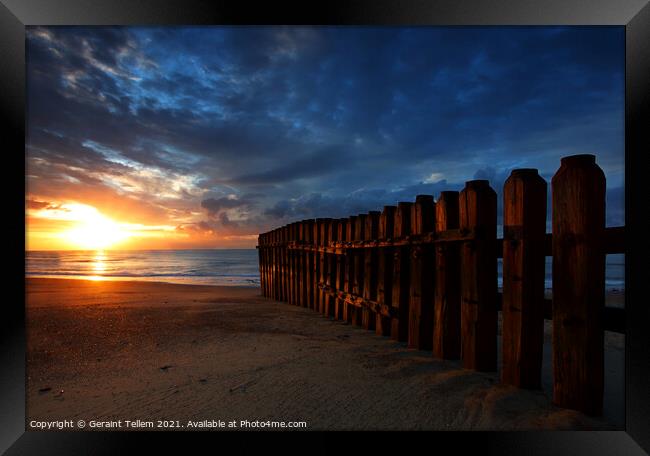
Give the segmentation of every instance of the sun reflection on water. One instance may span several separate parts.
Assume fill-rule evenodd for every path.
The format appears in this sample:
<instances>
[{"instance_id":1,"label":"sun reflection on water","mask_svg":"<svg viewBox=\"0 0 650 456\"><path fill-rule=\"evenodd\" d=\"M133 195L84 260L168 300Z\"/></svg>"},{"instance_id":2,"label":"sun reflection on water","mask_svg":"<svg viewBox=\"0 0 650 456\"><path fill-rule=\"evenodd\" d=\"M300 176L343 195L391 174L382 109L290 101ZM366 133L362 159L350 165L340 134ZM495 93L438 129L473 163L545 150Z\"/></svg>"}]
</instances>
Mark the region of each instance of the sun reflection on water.
<instances>
[{"instance_id":1,"label":"sun reflection on water","mask_svg":"<svg viewBox=\"0 0 650 456\"><path fill-rule=\"evenodd\" d=\"M106 256L103 250L98 250L92 260L91 269L94 273L87 278L90 280L98 281L105 280L105 278L103 275L106 270Z\"/></svg>"}]
</instances>

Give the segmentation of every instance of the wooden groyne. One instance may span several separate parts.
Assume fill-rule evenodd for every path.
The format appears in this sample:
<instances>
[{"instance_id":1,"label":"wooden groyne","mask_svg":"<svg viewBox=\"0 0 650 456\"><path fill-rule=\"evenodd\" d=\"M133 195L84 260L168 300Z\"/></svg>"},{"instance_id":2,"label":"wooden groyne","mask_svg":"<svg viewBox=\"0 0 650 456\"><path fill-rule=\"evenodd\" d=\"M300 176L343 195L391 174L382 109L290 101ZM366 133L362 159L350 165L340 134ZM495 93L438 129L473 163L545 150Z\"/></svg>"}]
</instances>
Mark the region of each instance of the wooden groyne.
<instances>
[{"instance_id":1,"label":"wooden groyne","mask_svg":"<svg viewBox=\"0 0 650 456\"><path fill-rule=\"evenodd\" d=\"M625 310L605 307L605 254L624 253L624 227L605 228L605 177L592 155L566 156L551 181L552 203L552 233L546 233L547 183L535 169L515 169L503 186L503 238L497 238L497 195L486 180L470 180L460 192L444 191L435 202L432 195L418 195L416 200L341 219L322 218L299 221L259 235L258 245L262 295L312 309L332 319L345 321L405 343L411 348L431 351L437 359L461 359L465 368L497 372L497 334L498 312L502 312L502 333L501 382L524 388L540 388L544 319L553 319L553 397L555 404L594 415L602 414L604 368L604 330L624 332ZM544 299L545 259L552 255L552 300ZM498 292L497 258L503 258L503 290Z\"/></svg>"}]
</instances>

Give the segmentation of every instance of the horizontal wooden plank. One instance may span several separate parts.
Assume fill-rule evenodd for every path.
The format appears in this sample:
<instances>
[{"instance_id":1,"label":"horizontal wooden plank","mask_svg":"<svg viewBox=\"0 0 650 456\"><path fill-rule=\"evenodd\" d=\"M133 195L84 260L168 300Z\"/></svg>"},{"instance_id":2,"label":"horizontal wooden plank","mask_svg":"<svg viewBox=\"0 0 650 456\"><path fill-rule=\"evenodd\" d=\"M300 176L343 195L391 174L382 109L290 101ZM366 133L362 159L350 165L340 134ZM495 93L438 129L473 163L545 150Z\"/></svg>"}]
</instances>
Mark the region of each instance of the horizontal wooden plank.
<instances>
[{"instance_id":1,"label":"horizontal wooden plank","mask_svg":"<svg viewBox=\"0 0 650 456\"><path fill-rule=\"evenodd\" d=\"M289 250L296 250L309 251L342 255L348 250L353 249L382 248L446 242L464 242L476 239L476 234L466 230L453 229L437 233L428 233L421 235L413 235L395 239L385 239L366 241L340 242L332 242L327 246L316 246L294 241L287 243L278 243L262 245L256 248L277 247L287 246ZM605 254L625 253L625 227L611 227L605 229ZM552 234L547 233L545 237L545 244L544 248L546 257L552 255ZM497 258L501 258L503 249L503 239L499 238L497 242Z\"/></svg>"},{"instance_id":2,"label":"horizontal wooden plank","mask_svg":"<svg viewBox=\"0 0 650 456\"><path fill-rule=\"evenodd\" d=\"M346 302L351 305L361 308L365 307L384 316L392 318L396 316L396 309L385 305L381 305L375 301L368 300L356 295L342 291L326 285L323 283L319 283L319 288L329 295ZM609 307L605 307L604 323L605 325L604 329L608 331L625 334L625 309ZM544 299L544 318L547 320L552 320L552 299ZM501 312L502 304L502 293L497 293L497 310Z\"/></svg>"},{"instance_id":3,"label":"horizontal wooden plank","mask_svg":"<svg viewBox=\"0 0 650 456\"><path fill-rule=\"evenodd\" d=\"M604 312L604 330L624 334L625 332L625 309L621 308L605 307ZM547 320L552 320L552 299L544 299L544 318ZM502 293L497 293L497 310L501 311L502 307Z\"/></svg>"},{"instance_id":4,"label":"horizontal wooden plank","mask_svg":"<svg viewBox=\"0 0 650 456\"><path fill-rule=\"evenodd\" d=\"M386 317L394 317L397 311L391 307L362 297L354 294L335 289L323 283L319 283L318 287L325 293L349 304L359 308L367 308Z\"/></svg>"}]
</instances>

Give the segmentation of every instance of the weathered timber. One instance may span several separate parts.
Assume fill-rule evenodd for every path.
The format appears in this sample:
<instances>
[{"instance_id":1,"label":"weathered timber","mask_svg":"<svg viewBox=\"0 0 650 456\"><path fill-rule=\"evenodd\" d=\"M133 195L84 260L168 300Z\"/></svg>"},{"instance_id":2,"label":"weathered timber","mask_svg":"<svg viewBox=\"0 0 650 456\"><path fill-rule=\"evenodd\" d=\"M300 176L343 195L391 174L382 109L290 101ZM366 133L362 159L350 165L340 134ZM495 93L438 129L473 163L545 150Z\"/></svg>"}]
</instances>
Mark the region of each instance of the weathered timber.
<instances>
[{"instance_id":1,"label":"weathered timber","mask_svg":"<svg viewBox=\"0 0 650 456\"><path fill-rule=\"evenodd\" d=\"M536 389L541 387L541 372L543 343L545 256L543 251L546 225L547 184L535 169L518 169L512 171L504 186L503 202L504 207L503 279L502 326L502 358L501 381L518 387Z\"/></svg>"},{"instance_id":2,"label":"weathered timber","mask_svg":"<svg viewBox=\"0 0 650 456\"><path fill-rule=\"evenodd\" d=\"M365 271L364 264L364 258L363 251L357 251L353 253L353 260L355 264L354 268L354 272L352 293L358 296L362 295L364 283L364 275ZM354 240L358 241L363 239L365 231L365 226L367 214L359 214L356 219L354 230ZM358 326L362 326L362 311L353 308L353 316L352 323Z\"/></svg>"},{"instance_id":3,"label":"weathered timber","mask_svg":"<svg viewBox=\"0 0 650 456\"><path fill-rule=\"evenodd\" d=\"M340 255L336 255L336 279L335 286L336 290L345 290L345 272L346 256ZM339 219L337 226L337 239L341 241L346 239L348 219ZM335 296L334 311L334 319L339 320L344 320L343 309L343 300L342 300Z\"/></svg>"},{"instance_id":4,"label":"weathered timber","mask_svg":"<svg viewBox=\"0 0 650 456\"><path fill-rule=\"evenodd\" d=\"M384 304L380 304L375 301L368 300L360 296L354 295L341 290L337 290L323 283L318 285L324 292L343 300L351 306L359 309L368 308L373 312L381 315L387 318L393 318L396 314L396 308Z\"/></svg>"},{"instance_id":5,"label":"weathered timber","mask_svg":"<svg viewBox=\"0 0 650 456\"><path fill-rule=\"evenodd\" d=\"M591 415L602 414L604 371L604 345L603 316L605 292L605 251L603 244L605 229L605 176L592 155L577 155L562 158L560 168L552 178L553 273L553 402L560 406L579 410Z\"/></svg>"},{"instance_id":6,"label":"weathered timber","mask_svg":"<svg viewBox=\"0 0 650 456\"><path fill-rule=\"evenodd\" d=\"M377 295L378 254L377 249L367 249L363 252L364 262L364 275L363 290L362 294L363 298L369 301L377 301ZM364 239L369 240L376 239L378 235L380 212L376 211L370 211L366 217L364 232ZM362 325L364 329L375 330L376 320L376 313L367 307L362 310Z\"/></svg>"},{"instance_id":7,"label":"weathered timber","mask_svg":"<svg viewBox=\"0 0 650 456\"><path fill-rule=\"evenodd\" d=\"M262 296L266 296L265 289L264 271L265 267L264 254L264 234L262 233L258 235L258 256L260 279L260 285Z\"/></svg>"},{"instance_id":8,"label":"weathered timber","mask_svg":"<svg viewBox=\"0 0 650 456\"><path fill-rule=\"evenodd\" d=\"M344 282L344 291L351 294L353 293L354 271L355 263L353 254L346 255ZM357 216L350 216L346 225L346 238L348 241L354 239L354 235ZM352 323L354 314L357 311L346 303L344 303L343 314L343 318L347 323Z\"/></svg>"},{"instance_id":9,"label":"weathered timber","mask_svg":"<svg viewBox=\"0 0 650 456\"><path fill-rule=\"evenodd\" d=\"M336 260L334 255L328 254L325 258L325 284L330 287L335 286L336 276ZM336 240L338 233L338 219L330 219L327 224L325 244ZM335 317L335 301L334 297L328 294L323 294L324 304L324 315L333 318Z\"/></svg>"},{"instance_id":10,"label":"weathered timber","mask_svg":"<svg viewBox=\"0 0 650 456\"><path fill-rule=\"evenodd\" d=\"M433 294L434 272L434 254L432 245L421 244L413 247L411 253L411 263L409 315L408 347L423 350L431 350L433 341L433 312L434 302ZM417 195L415 203L411 212L411 223L412 233L418 235L433 231L435 224L435 204L432 195Z\"/></svg>"},{"instance_id":11,"label":"weathered timber","mask_svg":"<svg viewBox=\"0 0 650 456\"><path fill-rule=\"evenodd\" d=\"M434 318L433 343L433 355L438 358L451 360L460 358L460 316L461 312L460 285L461 276L460 263L460 245L455 243L438 243L435 247L436 252L435 265ZM453 229L457 229L459 225L459 193L454 191L443 191L436 203L436 232L443 232Z\"/></svg>"},{"instance_id":12,"label":"weathered timber","mask_svg":"<svg viewBox=\"0 0 650 456\"><path fill-rule=\"evenodd\" d=\"M308 308L318 310L316 285L319 279L318 260L318 253L315 249L308 251L308 265L307 269L308 281ZM310 220L308 244L314 246L318 244L319 231L318 227L321 219Z\"/></svg>"},{"instance_id":13,"label":"weathered timber","mask_svg":"<svg viewBox=\"0 0 650 456\"><path fill-rule=\"evenodd\" d=\"M443 192L435 204L430 196L419 196L415 202L386 206L381 214L375 212L338 220L303 220L258 235L258 255L261 291L264 296L313 308L327 316L360 325L419 349L432 349L434 356L444 359L462 358L464 367L484 371L496 371L497 311L503 314L501 382L525 388L540 388L544 318L553 320L553 396L555 404L595 415L602 414L604 331L625 332L625 309L604 307L605 255L625 251L625 227L604 228L605 179L593 156L563 157L561 167L553 179L553 234L545 233L546 183L535 170L514 170L504 187L504 239L496 239L496 194L485 181L469 181L462 192ZM553 301L544 298L544 256L553 256ZM503 293L497 293L496 259L503 257Z\"/></svg>"},{"instance_id":14,"label":"weathered timber","mask_svg":"<svg viewBox=\"0 0 650 456\"><path fill-rule=\"evenodd\" d=\"M409 299L410 275L410 246L401 246L395 248L393 266L392 306L398 309L396 317L391 320L391 338L401 342L406 342L408 335ZM406 236L411 234L411 212L413 203L407 202L399 202L395 214L393 237L397 238Z\"/></svg>"},{"instance_id":15,"label":"weathered timber","mask_svg":"<svg viewBox=\"0 0 650 456\"><path fill-rule=\"evenodd\" d=\"M304 307L308 307L308 284L307 286L308 276L307 271L311 269L308 265L309 258L308 256L308 252L301 252L300 259L299 284L300 289L299 293L300 299L300 306ZM307 242L310 238L309 231L310 233L310 224L311 220L303 220L300 224L300 242Z\"/></svg>"},{"instance_id":16,"label":"weathered timber","mask_svg":"<svg viewBox=\"0 0 650 456\"><path fill-rule=\"evenodd\" d=\"M393 247L379 248L378 257L377 286L377 304L384 305L390 308L392 304L393 261L394 257ZM384 206L383 210L380 216L379 222L378 237L384 239L393 236L396 206ZM376 334L384 336L390 336L391 328L391 319L377 312L376 321Z\"/></svg>"},{"instance_id":17,"label":"weathered timber","mask_svg":"<svg viewBox=\"0 0 650 456\"><path fill-rule=\"evenodd\" d=\"M296 281L297 261L297 252L295 251L289 250L290 254L290 265L291 269L290 278L290 289L291 305L297 305ZM297 223L294 222L290 225L291 229L291 242L297 241Z\"/></svg>"},{"instance_id":18,"label":"weathered timber","mask_svg":"<svg viewBox=\"0 0 650 456\"><path fill-rule=\"evenodd\" d=\"M497 317L496 304L497 282L496 243L496 194L486 180L467 181L465 188L460 192L459 201L460 229L473 229L479 234L475 239L464 243L461 248L461 268L462 272L461 289L461 355L464 367L481 371L496 371L497 349Z\"/></svg>"}]
</instances>

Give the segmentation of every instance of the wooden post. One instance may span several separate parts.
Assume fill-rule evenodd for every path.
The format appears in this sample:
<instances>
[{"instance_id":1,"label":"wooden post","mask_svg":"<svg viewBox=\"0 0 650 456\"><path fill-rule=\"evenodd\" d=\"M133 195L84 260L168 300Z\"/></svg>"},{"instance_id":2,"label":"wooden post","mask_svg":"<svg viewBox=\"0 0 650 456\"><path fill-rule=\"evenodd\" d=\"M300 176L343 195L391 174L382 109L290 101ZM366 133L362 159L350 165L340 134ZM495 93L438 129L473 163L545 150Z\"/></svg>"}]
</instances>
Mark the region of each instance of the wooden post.
<instances>
[{"instance_id":1,"label":"wooden post","mask_svg":"<svg viewBox=\"0 0 650 456\"><path fill-rule=\"evenodd\" d=\"M280 281L281 275L281 258L279 245L281 237L281 229L277 227L274 231L274 253L275 275L274 274L275 287L274 300L280 300L281 294L281 285Z\"/></svg>"},{"instance_id":2,"label":"wooden post","mask_svg":"<svg viewBox=\"0 0 650 456\"><path fill-rule=\"evenodd\" d=\"M260 287L262 296L265 296L264 285L263 261L263 233L258 235L258 267L260 275Z\"/></svg>"},{"instance_id":3,"label":"wooden post","mask_svg":"<svg viewBox=\"0 0 650 456\"><path fill-rule=\"evenodd\" d=\"M325 284L329 287L335 287L337 270L336 267L336 255L330 254L326 254L326 265ZM329 246L330 242L338 240L338 219L332 219L328 221L327 228L327 233L325 245ZM328 293L324 293L324 313L326 316L335 318L335 299Z\"/></svg>"},{"instance_id":4,"label":"wooden post","mask_svg":"<svg viewBox=\"0 0 650 456\"><path fill-rule=\"evenodd\" d=\"M273 299L273 250L272 252L273 234L271 230L268 233L267 259L267 269L268 291L268 297Z\"/></svg>"},{"instance_id":5,"label":"wooden post","mask_svg":"<svg viewBox=\"0 0 650 456\"><path fill-rule=\"evenodd\" d=\"M487 180L474 180L466 183L465 188L460 192L459 199L460 227L473 233L475 238L470 241L464 242L461 248L461 353L464 367L481 371L495 371L497 355L497 312L496 308L497 286L496 219L496 194L489 184Z\"/></svg>"},{"instance_id":6,"label":"wooden post","mask_svg":"<svg viewBox=\"0 0 650 456\"><path fill-rule=\"evenodd\" d=\"M306 252L303 250L299 250L298 253L297 288L298 305L302 307L306 307L306 289L305 278L306 256ZM298 232L299 244L303 247L306 237L306 231L307 219L299 222Z\"/></svg>"},{"instance_id":7,"label":"wooden post","mask_svg":"<svg viewBox=\"0 0 650 456\"><path fill-rule=\"evenodd\" d=\"M312 274L310 282L311 282L310 308L314 309L315 311L319 311L318 292L318 284L320 277L320 254L315 251L312 254L311 269L310 273ZM314 222L312 229L312 246L314 247L320 245L320 228L322 224L322 218L317 218Z\"/></svg>"},{"instance_id":8,"label":"wooden post","mask_svg":"<svg viewBox=\"0 0 650 456\"><path fill-rule=\"evenodd\" d=\"M269 271L269 246L268 248L269 240L269 234L267 231L264 235L264 247L263 251L264 263L263 269L264 279L264 297L270 297Z\"/></svg>"},{"instance_id":9,"label":"wooden post","mask_svg":"<svg viewBox=\"0 0 650 456\"><path fill-rule=\"evenodd\" d=\"M268 250L269 254L269 297L275 300L275 257L274 246L275 234L272 229L269 233L269 246Z\"/></svg>"},{"instance_id":10,"label":"wooden post","mask_svg":"<svg viewBox=\"0 0 650 456\"><path fill-rule=\"evenodd\" d=\"M344 255L336 255L336 279L335 286L337 290L344 290L345 278L345 272L346 264L345 266L346 256ZM346 238L348 219L339 219L338 222L337 237L338 241L345 241ZM345 320L343 311L344 305L342 300L336 298L335 303L334 318L337 320Z\"/></svg>"},{"instance_id":11,"label":"wooden post","mask_svg":"<svg viewBox=\"0 0 650 456\"><path fill-rule=\"evenodd\" d=\"M290 239L290 226L285 224L284 230L284 237L283 256L284 260L283 277L283 282L284 290L283 299L285 302L289 302L289 264L289 256L288 243Z\"/></svg>"},{"instance_id":12,"label":"wooden post","mask_svg":"<svg viewBox=\"0 0 650 456\"><path fill-rule=\"evenodd\" d=\"M264 255L263 250L264 234L262 233L258 235L258 252L260 280L260 285L261 295L265 297L265 292L264 285L265 287L264 278Z\"/></svg>"},{"instance_id":13,"label":"wooden post","mask_svg":"<svg viewBox=\"0 0 650 456\"><path fill-rule=\"evenodd\" d=\"M320 311L320 303L319 299L320 295L318 285L320 278L320 253L315 251L312 253L312 275L312 303L311 307L318 312ZM312 246L315 247L320 245L321 239L322 218L317 218L314 224L312 234L313 232Z\"/></svg>"},{"instance_id":14,"label":"wooden post","mask_svg":"<svg viewBox=\"0 0 650 456\"><path fill-rule=\"evenodd\" d=\"M433 315L434 299L433 294L434 268L434 251L432 245L422 245L413 247L411 257L411 274L410 293L408 347L423 350L431 350L433 341ZM435 205L432 195L418 195L411 214L412 233L420 235L433 232L435 221Z\"/></svg>"},{"instance_id":15,"label":"wooden post","mask_svg":"<svg viewBox=\"0 0 650 456\"><path fill-rule=\"evenodd\" d=\"M283 244L285 239L284 236L284 227L280 227L278 230L278 238L280 243L278 247L278 260L279 264L278 279L278 298L280 301L284 301L284 269L285 265L284 256L284 249Z\"/></svg>"},{"instance_id":16,"label":"wooden post","mask_svg":"<svg viewBox=\"0 0 650 456\"><path fill-rule=\"evenodd\" d=\"M298 268L297 261L297 250L291 250L291 297L293 305L298 305L297 282L297 272ZM291 226L292 240L293 242L297 242L298 238L298 225L295 221Z\"/></svg>"},{"instance_id":17,"label":"wooden post","mask_svg":"<svg viewBox=\"0 0 650 456\"><path fill-rule=\"evenodd\" d=\"M275 272L275 301L282 301L282 249L280 248L280 244L282 241L282 228L275 228L275 261L276 265Z\"/></svg>"},{"instance_id":18,"label":"wooden post","mask_svg":"<svg viewBox=\"0 0 650 456\"><path fill-rule=\"evenodd\" d=\"M307 287L307 263L308 259L307 252L301 250L299 256L299 270L298 274L299 290L299 305L303 307L307 307L307 298L308 294ZM304 220L300 222L300 229L299 231L300 241L303 245L308 241L309 220Z\"/></svg>"},{"instance_id":19,"label":"wooden post","mask_svg":"<svg viewBox=\"0 0 650 456\"><path fill-rule=\"evenodd\" d=\"M292 289L292 280L293 268L292 263L293 255L293 251L288 248L288 243L293 241L293 223L287 225L287 244L286 248L287 262L286 278L287 284L287 296L286 296L288 304L293 304Z\"/></svg>"},{"instance_id":20,"label":"wooden post","mask_svg":"<svg viewBox=\"0 0 650 456\"><path fill-rule=\"evenodd\" d=\"M324 302L323 301L323 294L320 285L324 280L324 254L317 251L315 263L316 268L315 285L315 308L319 313L323 313ZM324 236L326 232L327 219L323 218L317 219L316 234L316 240L315 244L319 247L324 246Z\"/></svg>"},{"instance_id":21,"label":"wooden post","mask_svg":"<svg viewBox=\"0 0 650 456\"><path fill-rule=\"evenodd\" d=\"M364 276L363 295L364 299L371 301L376 301L377 297L378 250L375 248L368 248L363 250L364 264ZM370 211L366 217L363 240L376 240L378 237L378 233L380 212L376 211ZM362 310L362 325L364 329L375 330L376 320L376 313L365 306Z\"/></svg>"},{"instance_id":22,"label":"wooden post","mask_svg":"<svg viewBox=\"0 0 650 456\"><path fill-rule=\"evenodd\" d=\"M377 302L379 305L391 307L392 303L393 260L394 256L394 249L390 248L381 248L378 254L377 291ZM392 239L394 230L394 225L396 206L384 206L379 222L378 238L383 240ZM390 336L391 328L391 319L378 313L376 316L376 335Z\"/></svg>"},{"instance_id":23,"label":"wooden post","mask_svg":"<svg viewBox=\"0 0 650 456\"><path fill-rule=\"evenodd\" d=\"M269 249L270 259L269 263L270 269L270 297L275 300L275 274L276 270L275 255L275 250L274 246L275 240L275 231L271 229L270 234L270 244Z\"/></svg>"},{"instance_id":24,"label":"wooden post","mask_svg":"<svg viewBox=\"0 0 650 456\"><path fill-rule=\"evenodd\" d=\"M401 342L406 342L408 337L409 305L410 269L410 248L406 246L395 248L393 267L392 306L397 309L397 317L392 319L391 330L391 338ZM394 232L393 238L401 238L411 234L411 214L413 203L407 202L399 202L395 213Z\"/></svg>"},{"instance_id":25,"label":"wooden post","mask_svg":"<svg viewBox=\"0 0 650 456\"><path fill-rule=\"evenodd\" d=\"M282 227L276 228L276 254L277 270L276 275L277 285L276 300L281 301L283 300L282 288L283 288L282 280L283 270L283 250L281 245L283 238L283 231Z\"/></svg>"},{"instance_id":26,"label":"wooden post","mask_svg":"<svg viewBox=\"0 0 650 456\"><path fill-rule=\"evenodd\" d=\"M355 248L353 257L355 264L354 271L353 294L357 296L362 296L364 284L364 275L365 269L364 265L365 259L363 250ZM365 233L366 214L358 214L354 230L354 240L359 241L363 240ZM360 326L362 325L362 313L361 309L355 308L353 315L353 324Z\"/></svg>"},{"instance_id":27,"label":"wooden post","mask_svg":"<svg viewBox=\"0 0 650 456\"><path fill-rule=\"evenodd\" d=\"M327 269L327 256L325 252L321 252L318 263L320 269L317 281L319 285L318 290L318 311L324 315L325 315L325 304L327 295L325 294L320 286L325 284L325 278L327 274L326 267ZM323 248L327 243L327 237L329 229L329 222L332 220L326 218L322 220L319 229L319 238L318 246Z\"/></svg>"},{"instance_id":28,"label":"wooden post","mask_svg":"<svg viewBox=\"0 0 650 456\"><path fill-rule=\"evenodd\" d=\"M265 272L266 294L267 297L271 297L271 277L270 270L271 266L270 243L270 237L271 235L269 231L265 235Z\"/></svg>"},{"instance_id":29,"label":"wooden post","mask_svg":"<svg viewBox=\"0 0 650 456\"><path fill-rule=\"evenodd\" d=\"M436 245L434 308L433 355L442 359L460 359L460 316L461 312L460 285L461 276L460 265L460 251L458 243L442 242ZM459 193L455 191L443 191L436 203L436 233L441 233L447 230L458 229L459 225Z\"/></svg>"},{"instance_id":30,"label":"wooden post","mask_svg":"<svg viewBox=\"0 0 650 456\"><path fill-rule=\"evenodd\" d=\"M560 406L579 410L591 415L602 415L604 371L604 333L603 322L605 287L605 256L603 242L605 223L605 193L606 183L604 173L596 163L594 155L577 155L562 158L560 168L552 178L553 280L553 402Z\"/></svg>"},{"instance_id":31,"label":"wooden post","mask_svg":"<svg viewBox=\"0 0 650 456\"><path fill-rule=\"evenodd\" d=\"M274 272L274 264L273 259L274 261L273 250L273 232L272 230L268 232L269 238L269 245L267 250L268 252L268 271L269 293L269 297L273 299L274 297L274 282L273 278Z\"/></svg>"},{"instance_id":32,"label":"wooden post","mask_svg":"<svg viewBox=\"0 0 650 456\"><path fill-rule=\"evenodd\" d=\"M307 307L311 309L317 309L315 298L316 294L315 286L318 278L316 267L317 265L317 257L316 253L312 251L308 251L307 254L306 275L307 301ZM314 219L308 221L307 235L307 242L309 246L313 247L316 245L318 236L317 235L318 220L312 220Z\"/></svg>"},{"instance_id":33,"label":"wooden post","mask_svg":"<svg viewBox=\"0 0 650 456\"><path fill-rule=\"evenodd\" d=\"M320 257L320 283L326 285L328 280L329 272L330 274L329 265L330 255L323 252ZM328 245L332 234L331 232L332 218L325 218L321 227L320 247L324 247ZM329 295L319 288L320 294L320 312L324 315L329 315L329 307L327 303L329 302Z\"/></svg>"},{"instance_id":34,"label":"wooden post","mask_svg":"<svg viewBox=\"0 0 650 456\"><path fill-rule=\"evenodd\" d=\"M501 379L503 383L514 385L518 387L536 389L541 387L541 374L544 321L544 298L545 260L544 243L546 228L546 216L547 184L535 169L515 169L505 183L504 191L503 292L502 299L502 360Z\"/></svg>"},{"instance_id":35,"label":"wooden post","mask_svg":"<svg viewBox=\"0 0 650 456\"><path fill-rule=\"evenodd\" d=\"M294 250L294 258L293 262L294 268L293 289L294 299L294 305L300 306L300 283L299 279L300 267L300 258L301 250ZM301 233L301 222L294 222L294 240L298 246L301 238L300 231Z\"/></svg>"},{"instance_id":36,"label":"wooden post","mask_svg":"<svg viewBox=\"0 0 650 456\"><path fill-rule=\"evenodd\" d=\"M285 240L284 235L284 227L280 227L278 230L278 237L280 244L277 249L278 253L278 300L284 301L284 248L282 244Z\"/></svg>"},{"instance_id":37,"label":"wooden post","mask_svg":"<svg viewBox=\"0 0 650 456\"><path fill-rule=\"evenodd\" d=\"M352 294L354 290L355 262L355 254L354 250L347 250L345 268L345 292ZM349 243L355 239L355 229L357 222L357 216L351 216L346 226L346 238ZM356 308L344 302L344 320L351 324L356 319Z\"/></svg>"},{"instance_id":38,"label":"wooden post","mask_svg":"<svg viewBox=\"0 0 650 456\"><path fill-rule=\"evenodd\" d=\"M276 229L276 242L275 246L276 266L276 300L281 301L282 299L282 265L283 265L281 244L282 240L282 227Z\"/></svg>"},{"instance_id":39,"label":"wooden post","mask_svg":"<svg viewBox=\"0 0 650 456\"><path fill-rule=\"evenodd\" d=\"M319 252L317 261L318 265L318 274L316 278L316 308L319 313L324 314L325 303L324 294L320 286L325 280L325 270L326 262L324 253ZM318 223L318 242L317 240L318 247L324 246L326 242L327 230L327 226L329 219L323 218Z\"/></svg>"}]
</instances>

